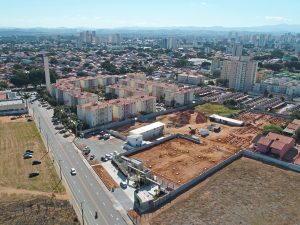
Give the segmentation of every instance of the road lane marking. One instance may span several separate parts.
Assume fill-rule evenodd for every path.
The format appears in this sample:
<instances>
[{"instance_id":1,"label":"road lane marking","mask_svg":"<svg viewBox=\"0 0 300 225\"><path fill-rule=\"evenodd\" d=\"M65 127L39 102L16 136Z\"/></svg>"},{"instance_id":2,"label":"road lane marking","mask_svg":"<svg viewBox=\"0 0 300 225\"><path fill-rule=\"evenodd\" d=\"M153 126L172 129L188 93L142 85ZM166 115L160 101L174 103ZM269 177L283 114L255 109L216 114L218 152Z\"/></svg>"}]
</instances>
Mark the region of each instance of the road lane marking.
<instances>
[{"instance_id":1,"label":"road lane marking","mask_svg":"<svg viewBox=\"0 0 300 225\"><path fill-rule=\"evenodd\" d=\"M85 182L82 180L80 176L77 178L79 179L81 184L82 184L82 186L86 191L87 196L90 198L91 202L93 202L94 206L96 206L95 209L96 207L99 211L101 216L105 223L105 224L109 225L109 224L101 210L97 206L97 204L92 196L89 192L86 186L85 187ZM59 142L56 143L61 147L61 149L65 150L64 145ZM66 159L71 166L73 164L71 163L70 163L68 155L65 155L66 153L63 154L66 156ZM49 125L46 123L45 122L46 127L50 130L51 130ZM42 119L45 121L47 121L44 118ZM81 169L82 171L82 168ZM85 203L85 200L84 201Z\"/></svg>"}]
</instances>

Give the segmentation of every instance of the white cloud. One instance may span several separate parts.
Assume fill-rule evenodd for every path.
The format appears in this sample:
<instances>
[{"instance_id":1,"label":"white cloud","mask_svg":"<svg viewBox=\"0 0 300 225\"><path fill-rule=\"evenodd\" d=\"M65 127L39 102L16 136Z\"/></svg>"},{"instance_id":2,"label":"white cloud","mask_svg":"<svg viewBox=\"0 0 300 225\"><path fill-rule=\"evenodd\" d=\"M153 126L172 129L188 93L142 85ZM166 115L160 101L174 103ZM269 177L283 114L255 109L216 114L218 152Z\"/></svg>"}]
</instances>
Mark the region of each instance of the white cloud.
<instances>
[{"instance_id":1,"label":"white cloud","mask_svg":"<svg viewBox=\"0 0 300 225\"><path fill-rule=\"evenodd\" d=\"M201 2L201 5L206 6L207 4L207 2Z\"/></svg>"},{"instance_id":2,"label":"white cloud","mask_svg":"<svg viewBox=\"0 0 300 225\"><path fill-rule=\"evenodd\" d=\"M265 16L265 18L264 16L265 20L279 22L287 22L292 20L290 19L285 17L279 16Z\"/></svg>"}]
</instances>

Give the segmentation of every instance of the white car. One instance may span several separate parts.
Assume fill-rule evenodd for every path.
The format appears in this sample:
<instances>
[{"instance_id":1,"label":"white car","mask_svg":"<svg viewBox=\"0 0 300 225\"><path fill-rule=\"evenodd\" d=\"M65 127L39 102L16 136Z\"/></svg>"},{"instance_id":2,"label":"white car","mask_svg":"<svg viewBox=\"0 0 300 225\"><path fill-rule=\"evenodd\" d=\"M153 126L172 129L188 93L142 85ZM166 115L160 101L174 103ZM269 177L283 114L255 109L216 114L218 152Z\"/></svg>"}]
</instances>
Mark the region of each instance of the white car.
<instances>
[{"instance_id":1,"label":"white car","mask_svg":"<svg viewBox=\"0 0 300 225\"><path fill-rule=\"evenodd\" d=\"M73 176L77 174L76 170L74 169L76 168L71 168L71 172L70 172L72 176L73 174Z\"/></svg>"}]
</instances>

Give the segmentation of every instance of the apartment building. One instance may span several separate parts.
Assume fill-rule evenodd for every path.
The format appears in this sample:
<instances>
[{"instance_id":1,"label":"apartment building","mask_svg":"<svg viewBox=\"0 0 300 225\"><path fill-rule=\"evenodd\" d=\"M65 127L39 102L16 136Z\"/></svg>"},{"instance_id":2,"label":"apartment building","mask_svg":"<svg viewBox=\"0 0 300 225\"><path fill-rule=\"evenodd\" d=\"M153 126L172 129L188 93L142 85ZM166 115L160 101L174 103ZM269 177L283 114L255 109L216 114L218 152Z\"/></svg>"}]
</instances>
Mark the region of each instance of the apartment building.
<instances>
[{"instance_id":1,"label":"apartment building","mask_svg":"<svg viewBox=\"0 0 300 225\"><path fill-rule=\"evenodd\" d=\"M54 84L52 85L52 89L51 93L54 98L56 99L57 103L62 104L68 104L70 97L69 99L69 94L77 94L81 92L81 89L70 84L66 83L57 83L59 84Z\"/></svg>"},{"instance_id":2,"label":"apartment building","mask_svg":"<svg viewBox=\"0 0 300 225\"><path fill-rule=\"evenodd\" d=\"M78 119L79 119L85 122L89 127L93 127L98 125L102 125L107 123L112 122L112 114L113 116L112 109L112 105L107 103L99 102L92 102L94 103L89 103L81 105L77 105L77 113Z\"/></svg>"},{"instance_id":3,"label":"apartment building","mask_svg":"<svg viewBox=\"0 0 300 225\"><path fill-rule=\"evenodd\" d=\"M225 60L223 63L221 73L221 78L224 79L228 79L229 83L229 88L234 88L235 90L242 91L248 91L252 90L254 83L256 79L257 67L257 62L255 61L250 60L250 58L244 56L244 57L237 58L239 57L233 57L229 60Z\"/></svg>"},{"instance_id":4,"label":"apartment building","mask_svg":"<svg viewBox=\"0 0 300 225\"><path fill-rule=\"evenodd\" d=\"M112 105L112 109L113 113L112 120L115 121L123 120L129 118L135 117L137 113L136 108L136 102L134 99L128 98L127 99L123 98L118 98L120 99L116 99L109 101L109 104Z\"/></svg>"},{"instance_id":5,"label":"apartment building","mask_svg":"<svg viewBox=\"0 0 300 225\"><path fill-rule=\"evenodd\" d=\"M184 83L188 84L197 85L203 83L204 83L204 76L199 74L199 75L183 74L179 74L177 78L177 81L180 83Z\"/></svg>"},{"instance_id":6,"label":"apartment building","mask_svg":"<svg viewBox=\"0 0 300 225\"><path fill-rule=\"evenodd\" d=\"M299 97L300 95L300 81L291 78L285 77L279 77L275 78L269 78L263 81L259 81L261 82L254 85L254 91L260 93L264 92L266 90L271 93L282 94L290 96Z\"/></svg>"},{"instance_id":7,"label":"apartment building","mask_svg":"<svg viewBox=\"0 0 300 225\"><path fill-rule=\"evenodd\" d=\"M108 85L111 85L116 83L118 79L117 80L117 76L105 75L100 75L96 76L98 83L98 85L104 87Z\"/></svg>"},{"instance_id":8,"label":"apartment building","mask_svg":"<svg viewBox=\"0 0 300 225\"><path fill-rule=\"evenodd\" d=\"M194 94L194 90L192 89L179 89L178 91L168 90L165 91L165 105L168 106L180 106L188 104L190 104L193 102Z\"/></svg>"},{"instance_id":9,"label":"apartment building","mask_svg":"<svg viewBox=\"0 0 300 225\"><path fill-rule=\"evenodd\" d=\"M96 77L92 77L88 76L90 77L84 77L80 79L80 87L83 89L97 89L98 87L98 79Z\"/></svg>"},{"instance_id":10,"label":"apartment building","mask_svg":"<svg viewBox=\"0 0 300 225\"><path fill-rule=\"evenodd\" d=\"M72 85L76 87L81 87L81 85L80 80L84 78L70 77L68 78L60 79L56 80L56 84L68 84Z\"/></svg>"},{"instance_id":11,"label":"apartment building","mask_svg":"<svg viewBox=\"0 0 300 225\"><path fill-rule=\"evenodd\" d=\"M79 93L70 93L69 95L69 99L67 103L68 106L72 108L76 108L78 104L79 105L90 103L94 103L98 101L98 95L88 92L83 92Z\"/></svg>"},{"instance_id":12,"label":"apartment building","mask_svg":"<svg viewBox=\"0 0 300 225\"><path fill-rule=\"evenodd\" d=\"M146 95L147 93L144 89L136 88L118 84L112 84L114 85L107 86L106 89L106 94L112 94L117 96L120 98L125 98L129 97L136 96Z\"/></svg>"},{"instance_id":13,"label":"apartment building","mask_svg":"<svg viewBox=\"0 0 300 225\"><path fill-rule=\"evenodd\" d=\"M136 101L136 112L139 113L152 113L156 111L156 97L152 96L136 96L131 98Z\"/></svg>"},{"instance_id":14,"label":"apartment building","mask_svg":"<svg viewBox=\"0 0 300 225\"><path fill-rule=\"evenodd\" d=\"M146 74L144 73L130 73L126 74L127 76L127 78L129 78L137 80L146 80L147 78L146 79Z\"/></svg>"}]
</instances>

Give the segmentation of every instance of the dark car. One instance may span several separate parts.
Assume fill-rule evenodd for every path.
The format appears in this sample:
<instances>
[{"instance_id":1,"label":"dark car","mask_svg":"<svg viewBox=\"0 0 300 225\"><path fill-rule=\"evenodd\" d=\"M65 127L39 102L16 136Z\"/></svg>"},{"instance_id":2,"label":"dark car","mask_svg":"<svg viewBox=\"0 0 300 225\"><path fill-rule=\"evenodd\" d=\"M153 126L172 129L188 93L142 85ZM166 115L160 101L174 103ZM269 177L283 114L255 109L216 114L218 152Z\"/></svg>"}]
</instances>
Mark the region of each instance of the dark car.
<instances>
[{"instance_id":1,"label":"dark car","mask_svg":"<svg viewBox=\"0 0 300 225\"><path fill-rule=\"evenodd\" d=\"M39 172L33 172L29 173L29 178L35 177L39 175Z\"/></svg>"},{"instance_id":2,"label":"dark car","mask_svg":"<svg viewBox=\"0 0 300 225\"><path fill-rule=\"evenodd\" d=\"M90 156L90 160L94 160L95 159L95 155L94 154Z\"/></svg>"},{"instance_id":3,"label":"dark car","mask_svg":"<svg viewBox=\"0 0 300 225\"><path fill-rule=\"evenodd\" d=\"M41 161L37 160L33 160L32 163L32 165L37 165L41 164Z\"/></svg>"},{"instance_id":4,"label":"dark car","mask_svg":"<svg viewBox=\"0 0 300 225\"><path fill-rule=\"evenodd\" d=\"M87 155L89 155L91 151L90 149L86 149L88 150L84 150L84 154Z\"/></svg>"},{"instance_id":5,"label":"dark car","mask_svg":"<svg viewBox=\"0 0 300 225\"><path fill-rule=\"evenodd\" d=\"M33 154L31 153L34 153L34 151L29 149L25 151L25 154L29 153Z\"/></svg>"},{"instance_id":6,"label":"dark car","mask_svg":"<svg viewBox=\"0 0 300 225\"><path fill-rule=\"evenodd\" d=\"M109 160L107 158L102 156L101 159L101 161L105 162Z\"/></svg>"},{"instance_id":7,"label":"dark car","mask_svg":"<svg viewBox=\"0 0 300 225\"><path fill-rule=\"evenodd\" d=\"M32 158L32 154L24 154L23 157L23 159L28 159Z\"/></svg>"}]
</instances>

